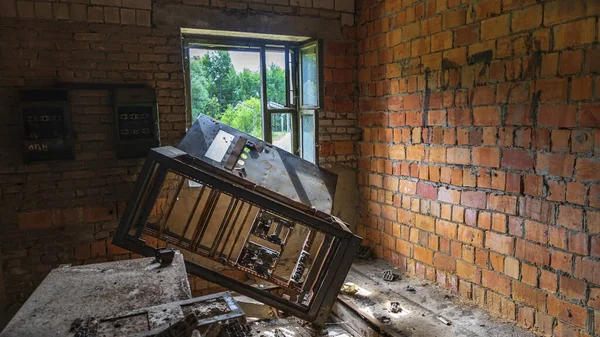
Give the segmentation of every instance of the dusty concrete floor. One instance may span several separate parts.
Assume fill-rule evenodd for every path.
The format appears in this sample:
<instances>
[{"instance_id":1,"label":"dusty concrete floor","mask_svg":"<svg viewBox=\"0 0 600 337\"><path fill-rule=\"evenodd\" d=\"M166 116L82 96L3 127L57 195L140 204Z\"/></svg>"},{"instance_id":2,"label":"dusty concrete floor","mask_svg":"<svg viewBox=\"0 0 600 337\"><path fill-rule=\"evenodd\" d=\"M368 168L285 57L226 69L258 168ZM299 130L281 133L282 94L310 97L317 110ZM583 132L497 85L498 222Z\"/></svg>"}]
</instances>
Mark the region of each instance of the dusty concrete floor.
<instances>
[{"instance_id":1,"label":"dusty concrete floor","mask_svg":"<svg viewBox=\"0 0 600 337\"><path fill-rule=\"evenodd\" d=\"M355 296L347 295L341 295L346 299L352 302L365 313L381 320L382 316L389 317L389 322L383 325L392 331L394 335L406 337L473 337L477 336L496 337L532 337L536 335L531 332L524 330L511 323L505 322L491 316L474 305L461 301L448 291L433 284L417 278L411 278L401 275L401 279L391 282L387 282L382 279L382 272L387 269L391 269L390 265L381 260L363 261L356 260L346 280L359 286L360 290ZM398 313L391 313L388 309L391 301L399 301L402 311ZM407 291L407 286L413 287L415 291ZM439 317L451 324L446 326ZM393 272L401 274L398 270Z\"/></svg>"},{"instance_id":2,"label":"dusty concrete floor","mask_svg":"<svg viewBox=\"0 0 600 337\"><path fill-rule=\"evenodd\" d=\"M80 266L56 268L48 275L1 333L0 337L9 337L68 336L75 320L97 317L109 317L120 313L161 304L184 300L192 298L185 269L183 256L177 252L172 264L163 267L152 258L144 258Z\"/></svg>"}]
</instances>

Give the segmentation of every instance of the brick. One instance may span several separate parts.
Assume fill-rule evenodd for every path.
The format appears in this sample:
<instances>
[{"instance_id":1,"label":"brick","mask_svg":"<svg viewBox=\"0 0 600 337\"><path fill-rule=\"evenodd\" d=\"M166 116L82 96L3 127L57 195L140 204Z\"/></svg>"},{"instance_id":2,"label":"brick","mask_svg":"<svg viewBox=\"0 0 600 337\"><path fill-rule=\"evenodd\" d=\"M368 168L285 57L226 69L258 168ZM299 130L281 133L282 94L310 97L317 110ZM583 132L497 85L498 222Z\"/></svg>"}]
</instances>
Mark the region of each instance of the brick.
<instances>
[{"instance_id":1,"label":"brick","mask_svg":"<svg viewBox=\"0 0 600 337\"><path fill-rule=\"evenodd\" d=\"M596 236L592 236L591 239L591 244L590 255L592 256L596 256L596 257L600 256L600 237Z\"/></svg>"},{"instance_id":2,"label":"brick","mask_svg":"<svg viewBox=\"0 0 600 337\"><path fill-rule=\"evenodd\" d=\"M463 191L461 194L461 204L467 206L476 208L485 209L486 207L486 193L482 191Z\"/></svg>"},{"instance_id":3,"label":"brick","mask_svg":"<svg viewBox=\"0 0 600 337\"><path fill-rule=\"evenodd\" d=\"M551 293L556 293L557 289L558 280L558 276L555 274L549 271L541 269L540 282L540 288Z\"/></svg>"},{"instance_id":4,"label":"brick","mask_svg":"<svg viewBox=\"0 0 600 337\"><path fill-rule=\"evenodd\" d=\"M453 44L452 33L451 31L445 31L436 34L431 37L431 51L434 52L440 51L452 48Z\"/></svg>"},{"instance_id":5,"label":"brick","mask_svg":"<svg viewBox=\"0 0 600 337\"><path fill-rule=\"evenodd\" d=\"M547 154L539 153L537 157L536 168L536 173L541 174L548 174L556 176L569 177L573 176L575 157L571 155Z\"/></svg>"},{"instance_id":6,"label":"brick","mask_svg":"<svg viewBox=\"0 0 600 337\"><path fill-rule=\"evenodd\" d=\"M12 0L6 0L8 1L4 1L0 2L0 17L15 17L17 16L16 1Z\"/></svg>"},{"instance_id":7,"label":"brick","mask_svg":"<svg viewBox=\"0 0 600 337\"><path fill-rule=\"evenodd\" d=\"M486 270L482 270L482 285L487 288L491 289L497 292L506 296L510 296L511 288L511 283L510 279L506 277L496 273Z\"/></svg>"},{"instance_id":8,"label":"brick","mask_svg":"<svg viewBox=\"0 0 600 337\"><path fill-rule=\"evenodd\" d=\"M574 106L548 105L544 105L540 107L538 119L539 126L560 127L576 127L576 107Z\"/></svg>"},{"instance_id":9,"label":"brick","mask_svg":"<svg viewBox=\"0 0 600 337\"><path fill-rule=\"evenodd\" d=\"M595 21L592 17L588 19L581 20L556 26L553 28L554 36L554 47L558 50L570 47L588 44L594 42L595 36Z\"/></svg>"},{"instance_id":10,"label":"brick","mask_svg":"<svg viewBox=\"0 0 600 337\"><path fill-rule=\"evenodd\" d=\"M478 23L457 28L454 32L455 37L454 42L454 46L457 47L473 44L479 41L480 24Z\"/></svg>"},{"instance_id":11,"label":"brick","mask_svg":"<svg viewBox=\"0 0 600 337\"><path fill-rule=\"evenodd\" d=\"M451 12L448 12L443 15L442 22L442 26L443 30L445 30L456 27L465 25L466 21L466 10L462 9L463 10L455 10Z\"/></svg>"},{"instance_id":12,"label":"brick","mask_svg":"<svg viewBox=\"0 0 600 337\"><path fill-rule=\"evenodd\" d=\"M543 312L536 312L535 321L535 326L536 330L543 334L550 335L552 334L553 328L554 319L552 316L548 315ZM540 309L543 310L545 309Z\"/></svg>"},{"instance_id":13,"label":"brick","mask_svg":"<svg viewBox=\"0 0 600 337\"><path fill-rule=\"evenodd\" d=\"M560 59L560 63L559 74L562 75L571 75L580 73L582 65L583 57L583 50L566 50L561 53Z\"/></svg>"},{"instance_id":14,"label":"brick","mask_svg":"<svg viewBox=\"0 0 600 337\"><path fill-rule=\"evenodd\" d=\"M517 320L519 324L520 325L528 329L532 329L534 322L534 311L533 309L528 307L522 306L523 307L519 307L517 315Z\"/></svg>"},{"instance_id":15,"label":"brick","mask_svg":"<svg viewBox=\"0 0 600 337\"><path fill-rule=\"evenodd\" d=\"M543 102L549 102L566 101L568 92L568 83L567 79L554 78L552 79L545 79L537 80L535 84L535 89L541 92L540 101ZM545 109L551 110L551 107L540 106L540 115L543 115L542 111ZM570 109L565 112L564 110L562 113L570 113ZM564 107L559 106L555 107L564 109Z\"/></svg>"},{"instance_id":16,"label":"brick","mask_svg":"<svg viewBox=\"0 0 600 337\"><path fill-rule=\"evenodd\" d=\"M571 203L581 205L585 205L586 190L586 186L576 181L572 182L569 182L567 185L566 200Z\"/></svg>"},{"instance_id":17,"label":"brick","mask_svg":"<svg viewBox=\"0 0 600 337\"><path fill-rule=\"evenodd\" d=\"M35 17L34 6L34 2L32 1L17 1L16 6L17 4L17 13L20 18L31 18Z\"/></svg>"},{"instance_id":18,"label":"brick","mask_svg":"<svg viewBox=\"0 0 600 337\"><path fill-rule=\"evenodd\" d=\"M425 38L420 38L411 42L411 56L416 57L414 56L419 56L424 54L428 54L431 50L431 39L433 38L427 37L423 37ZM435 51L437 50L432 50Z\"/></svg>"},{"instance_id":19,"label":"brick","mask_svg":"<svg viewBox=\"0 0 600 337\"><path fill-rule=\"evenodd\" d=\"M117 8L108 7L104 9L104 21L107 23L120 23L121 19L120 18L119 9Z\"/></svg>"},{"instance_id":20,"label":"brick","mask_svg":"<svg viewBox=\"0 0 600 337\"><path fill-rule=\"evenodd\" d=\"M488 197L488 209L510 214L516 214L517 206L517 198L513 196L504 195L490 194Z\"/></svg>"},{"instance_id":21,"label":"brick","mask_svg":"<svg viewBox=\"0 0 600 337\"><path fill-rule=\"evenodd\" d=\"M489 231L487 231L485 237L486 235L485 246L486 248L499 253L508 255L512 255L514 251L514 239L513 237Z\"/></svg>"},{"instance_id":22,"label":"brick","mask_svg":"<svg viewBox=\"0 0 600 337\"><path fill-rule=\"evenodd\" d=\"M547 181L548 190L548 194L547 199L551 201L558 201L560 202L565 200L565 190L566 188L564 182L551 180Z\"/></svg>"},{"instance_id":23,"label":"brick","mask_svg":"<svg viewBox=\"0 0 600 337\"><path fill-rule=\"evenodd\" d=\"M438 269L447 272L454 273L456 270L456 258L446 255L438 253L436 253L435 256L434 262L434 266Z\"/></svg>"},{"instance_id":24,"label":"brick","mask_svg":"<svg viewBox=\"0 0 600 337\"><path fill-rule=\"evenodd\" d=\"M434 232L435 222L435 218L428 216L417 214L415 217L415 226L429 232Z\"/></svg>"},{"instance_id":25,"label":"brick","mask_svg":"<svg viewBox=\"0 0 600 337\"><path fill-rule=\"evenodd\" d=\"M107 245L108 251L107 249L108 255L123 255L128 254L131 252L127 250L118 246L108 243Z\"/></svg>"},{"instance_id":26,"label":"brick","mask_svg":"<svg viewBox=\"0 0 600 337\"><path fill-rule=\"evenodd\" d=\"M103 11L103 7L95 7L89 6L87 9L87 20L90 22L103 22L104 18Z\"/></svg>"},{"instance_id":27,"label":"brick","mask_svg":"<svg viewBox=\"0 0 600 337\"><path fill-rule=\"evenodd\" d=\"M417 184L416 182L402 179L399 183L399 190L401 193L413 195L416 193L417 188Z\"/></svg>"},{"instance_id":28,"label":"brick","mask_svg":"<svg viewBox=\"0 0 600 337\"><path fill-rule=\"evenodd\" d=\"M431 265L433 260L433 252L430 250L417 245L416 244L413 248L414 258L417 260Z\"/></svg>"},{"instance_id":29,"label":"brick","mask_svg":"<svg viewBox=\"0 0 600 337\"><path fill-rule=\"evenodd\" d=\"M596 103L584 103L586 104L581 104L580 108L579 119L579 125L583 127L600 127L600 104Z\"/></svg>"},{"instance_id":30,"label":"brick","mask_svg":"<svg viewBox=\"0 0 600 337\"><path fill-rule=\"evenodd\" d=\"M34 2L34 9L36 18L41 19L51 20L53 17L53 9L52 3L44 2L36 2L38 1Z\"/></svg>"},{"instance_id":31,"label":"brick","mask_svg":"<svg viewBox=\"0 0 600 337\"><path fill-rule=\"evenodd\" d=\"M575 169L576 171L575 178L579 181L600 181L600 160L597 158L578 158Z\"/></svg>"},{"instance_id":32,"label":"brick","mask_svg":"<svg viewBox=\"0 0 600 337\"><path fill-rule=\"evenodd\" d=\"M122 8L120 11L121 23L124 25L135 25L136 23L135 14L135 10Z\"/></svg>"},{"instance_id":33,"label":"brick","mask_svg":"<svg viewBox=\"0 0 600 337\"><path fill-rule=\"evenodd\" d=\"M508 172L506 175L506 191L509 192L517 193L521 193L521 177L518 173Z\"/></svg>"},{"instance_id":34,"label":"brick","mask_svg":"<svg viewBox=\"0 0 600 337\"><path fill-rule=\"evenodd\" d=\"M126 8L141 9L151 10L151 0L122 0L122 6Z\"/></svg>"},{"instance_id":35,"label":"brick","mask_svg":"<svg viewBox=\"0 0 600 337\"><path fill-rule=\"evenodd\" d=\"M571 84L571 98L576 101L580 101L587 100L592 98L592 77L578 77L572 79Z\"/></svg>"},{"instance_id":36,"label":"brick","mask_svg":"<svg viewBox=\"0 0 600 337\"><path fill-rule=\"evenodd\" d=\"M521 280L522 282L532 286L537 287L538 285L538 271L537 267L527 264L523 263L521 268L522 270L522 276Z\"/></svg>"},{"instance_id":37,"label":"brick","mask_svg":"<svg viewBox=\"0 0 600 337\"><path fill-rule=\"evenodd\" d=\"M495 167L499 167L500 157L499 149L497 148L473 147L472 151L473 155L473 164L481 166Z\"/></svg>"},{"instance_id":38,"label":"brick","mask_svg":"<svg viewBox=\"0 0 600 337\"><path fill-rule=\"evenodd\" d=\"M492 107L476 107L473 109L474 123L475 126L495 126L500 125L501 119L500 121L501 112L500 108L496 106Z\"/></svg>"},{"instance_id":39,"label":"brick","mask_svg":"<svg viewBox=\"0 0 600 337\"><path fill-rule=\"evenodd\" d=\"M508 14L503 15L488 19L481 22L481 40L483 41L500 37L504 36L509 34L510 30L510 15Z\"/></svg>"},{"instance_id":40,"label":"brick","mask_svg":"<svg viewBox=\"0 0 600 337\"><path fill-rule=\"evenodd\" d=\"M79 4L73 3L71 4L70 5L70 16L71 20L76 21L87 21L87 9L85 4Z\"/></svg>"},{"instance_id":41,"label":"brick","mask_svg":"<svg viewBox=\"0 0 600 337\"><path fill-rule=\"evenodd\" d=\"M529 220L525 220L525 238L529 240L544 244L548 243L548 225L533 221Z\"/></svg>"},{"instance_id":42,"label":"brick","mask_svg":"<svg viewBox=\"0 0 600 337\"><path fill-rule=\"evenodd\" d=\"M549 2L544 5L544 25L549 26L564 22L573 20L585 16L586 8L584 0L574 0L567 3L563 1L553 1Z\"/></svg>"},{"instance_id":43,"label":"brick","mask_svg":"<svg viewBox=\"0 0 600 337\"><path fill-rule=\"evenodd\" d=\"M554 328L554 336L558 337L579 336L580 336L580 329L576 327L569 324L564 323L560 321L556 321L558 322ZM583 334L581 336L588 336L590 335Z\"/></svg>"},{"instance_id":44,"label":"brick","mask_svg":"<svg viewBox=\"0 0 600 337\"><path fill-rule=\"evenodd\" d=\"M41 229L50 228L52 225L52 211L31 211L33 212L18 213L18 223L19 229L27 230L36 229Z\"/></svg>"},{"instance_id":45,"label":"brick","mask_svg":"<svg viewBox=\"0 0 600 337\"><path fill-rule=\"evenodd\" d=\"M474 283L480 283L481 272L476 266L467 263L461 260L456 260L456 274L460 277Z\"/></svg>"},{"instance_id":46,"label":"brick","mask_svg":"<svg viewBox=\"0 0 600 337\"><path fill-rule=\"evenodd\" d=\"M571 229L578 230L582 230L583 224L583 210L581 209L565 205L559 205L559 211L557 220L556 224Z\"/></svg>"},{"instance_id":47,"label":"brick","mask_svg":"<svg viewBox=\"0 0 600 337\"><path fill-rule=\"evenodd\" d=\"M106 243L106 241L99 241L91 243L91 258L94 258L104 256L107 254Z\"/></svg>"},{"instance_id":48,"label":"brick","mask_svg":"<svg viewBox=\"0 0 600 337\"><path fill-rule=\"evenodd\" d=\"M595 309L600 309L600 288L591 288L590 291L589 299L587 303L588 305L589 306Z\"/></svg>"},{"instance_id":49,"label":"brick","mask_svg":"<svg viewBox=\"0 0 600 337\"><path fill-rule=\"evenodd\" d=\"M436 16L429 19L421 21L421 26L420 30L422 35L430 35L438 32L441 31L442 21L442 16Z\"/></svg>"},{"instance_id":50,"label":"brick","mask_svg":"<svg viewBox=\"0 0 600 337\"><path fill-rule=\"evenodd\" d=\"M569 152L569 143L571 131L567 130L552 130L551 135L552 148L552 152Z\"/></svg>"},{"instance_id":51,"label":"brick","mask_svg":"<svg viewBox=\"0 0 600 337\"><path fill-rule=\"evenodd\" d=\"M458 240L465 243L478 247L483 247L483 231L467 226L459 225L458 230Z\"/></svg>"},{"instance_id":52,"label":"brick","mask_svg":"<svg viewBox=\"0 0 600 337\"><path fill-rule=\"evenodd\" d=\"M86 207L84 210L84 217L86 221L91 222L106 221L115 220L116 218L114 207L92 206L94 207Z\"/></svg>"},{"instance_id":53,"label":"brick","mask_svg":"<svg viewBox=\"0 0 600 337\"><path fill-rule=\"evenodd\" d=\"M568 250L573 253L581 255L588 255L588 235L584 233L573 234L569 235L568 240Z\"/></svg>"},{"instance_id":54,"label":"brick","mask_svg":"<svg viewBox=\"0 0 600 337\"><path fill-rule=\"evenodd\" d=\"M560 293L570 299L584 300L586 297L586 292L587 288L585 283L563 275L564 276L560 276Z\"/></svg>"},{"instance_id":55,"label":"brick","mask_svg":"<svg viewBox=\"0 0 600 337\"><path fill-rule=\"evenodd\" d=\"M551 261L550 266L555 269L563 271L571 274L572 268L572 262L573 258L571 254L555 250L551 254Z\"/></svg>"},{"instance_id":56,"label":"brick","mask_svg":"<svg viewBox=\"0 0 600 337\"><path fill-rule=\"evenodd\" d=\"M489 256L490 264L493 270L501 273L504 272L504 256L490 251Z\"/></svg>"},{"instance_id":57,"label":"brick","mask_svg":"<svg viewBox=\"0 0 600 337\"><path fill-rule=\"evenodd\" d=\"M54 18L58 20L67 20L70 18L69 15L69 5L65 3L54 3L53 7L54 13Z\"/></svg>"},{"instance_id":58,"label":"brick","mask_svg":"<svg viewBox=\"0 0 600 337\"><path fill-rule=\"evenodd\" d=\"M151 22L150 11L140 10L136 10L136 24L139 26L150 26Z\"/></svg>"},{"instance_id":59,"label":"brick","mask_svg":"<svg viewBox=\"0 0 600 337\"><path fill-rule=\"evenodd\" d=\"M522 283L515 281L512 282L513 291L512 298L516 301L523 303L531 307L535 308L539 310L545 311L547 295L539 290L532 288Z\"/></svg>"},{"instance_id":60,"label":"brick","mask_svg":"<svg viewBox=\"0 0 600 337\"><path fill-rule=\"evenodd\" d=\"M600 212L596 211L588 210L586 213L588 227L588 231L589 231L593 233L600 233Z\"/></svg>"},{"instance_id":61,"label":"brick","mask_svg":"<svg viewBox=\"0 0 600 337\"><path fill-rule=\"evenodd\" d=\"M447 151L447 163L449 164L468 165L470 162L470 151L469 149L459 148L448 148Z\"/></svg>"},{"instance_id":62,"label":"brick","mask_svg":"<svg viewBox=\"0 0 600 337\"><path fill-rule=\"evenodd\" d=\"M585 328L587 323L587 310L584 308L565 301L559 299L553 296L548 296L548 314L575 325L581 328Z\"/></svg>"},{"instance_id":63,"label":"brick","mask_svg":"<svg viewBox=\"0 0 600 337\"><path fill-rule=\"evenodd\" d=\"M558 70L558 66L559 54L557 53L549 53L551 54L546 54L542 55L542 62L540 74L543 76L554 76L557 74Z\"/></svg>"},{"instance_id":64,"label":"brick","mask_svg":"<svg viewBox=\"0 0 600 337\"><path fill-rule=\"evenodd\" d=\"M516 32L538 28L542 23L542 5L534 5L521 10L514 11L512 17L512 21L511 26L513 32Z\"/></svg>"},{"instance_id":65,"label":"brick","mask_svg":"<svg viewBox=\"0 0 600 337\"><path fill-rule=\"evenodd\" d=\"M576 153L590 152L594 149L593 138L594 138L592 133L588 131L578 130L573 130L571 133L571 151Z\"/></svg>"},{"instance_id":66,"label":"brick","mask_svg":"<svg viewBox=\"0 0 600 337\"><path fill-rule=\"evenodd\" d=\"M585 63L584 70L584 71L588 73L593 72L598 73L596 72L600 72L600 65L597 61L600 56L600 49L586 49Z\"/></svg>"},{"instance_id":67,"label":"brick","mask_svg":"<svg viewBox=\"0 0 600 337\"><path fill-rule=\"evenodd\" d=\"M78 260L83 260L91 258L91 247L89 243L87 243L75 247L75 258Z\"/></svg>"},{"instance_id":68,"label":"brick","mask_svg":"<svg viewBox=\"0 0 600 337\"><path fill-rule=\"evenodd\" d=\"M537 265L550 265L550 255L548 249L542 246L519 239L517 239L516 250L515 255L516 257Z\"/></svg>"},{"instance_id":69,"label":"brick","mask_svg":"<svg viewBox=\"0 0 600 337\"><path fill-rule=\"evenodd\" d=\"M514 149L509 149L507 148L502 150L502 167L510 168L520 170L527 170L533 168L533 155L526 150Z\"/></svg>"},{"instance_id":70,"label":"brick","mask_svg":"<svg viewBox=\"0 0 600 337\"><path fill-rule=\"evenodd\" d=\"M437 200L437 189L434 185L426 183L419 181L417 185L417 193L419 196L433 200Z\"/></svg>"},{"instance_id":71,"label":"brick","mask_svg":"<svg viewBox=\"0 0 600 337\"><path fill-rule=\"evenodd\" d=\"M519 279L520 272L519 271L519 262L518 260L511 257L506 257L504 263L504 274L505 274L515 279Z\"/></svg>"},{"instance_id":72,"label":"brick","mask_svg":"<svg viewBox=\"0 0 600 337\"><path fill-rule=\"evenodd\" d=\"M460 201L460 191L455 190L446 188L441 186L438 190L438 195L437 199L440 201L454 204L458 204Z\"/></svg>"},{"instance_id":73,"label":"brick","mask_svg":"<svg viewBox=\"0 0 600 337\"><path fill-rule=\"evenodd\" d=\"M79 207L75 208L56 210L52 211L52 223L55 225L74 225L79 224L83 222L83 209Z\"/></svg>"}]
</instances>

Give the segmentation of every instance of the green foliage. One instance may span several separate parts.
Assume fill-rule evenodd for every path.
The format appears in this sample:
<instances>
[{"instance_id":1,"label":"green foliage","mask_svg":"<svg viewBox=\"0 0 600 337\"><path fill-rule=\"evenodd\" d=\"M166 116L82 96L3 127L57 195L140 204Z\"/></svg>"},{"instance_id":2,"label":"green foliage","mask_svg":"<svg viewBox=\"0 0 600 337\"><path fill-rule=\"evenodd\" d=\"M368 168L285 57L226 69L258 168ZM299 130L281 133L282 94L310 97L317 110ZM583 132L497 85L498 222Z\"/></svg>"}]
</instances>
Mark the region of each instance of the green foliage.
<instances>
[{"instance_id":1,"label":"green foliage","mask_svg":"<svg viewBox=\"0 0 600 337\"><path fill-rule=\"evenodd\" d=\"M286 102L285 71L275 64L273 63L267 67L266 75L267 79L267 93L268 101L277 103L285 106Z\"/></svg>"},{"instance_id":2,"label":"green foliage","mask_svg":"<svg viewBox=\"0 0 600 337\"><path fill-rule=\"evenodd\" d=\"M259 138L262 138L262 113L260 77L260 72L246 69L236 73L228 51L210 51L201 57L194 57L190 63L190 71L192 102L192 116L195 120L200 113L205 114ZM286 104L285 75L285 70L273 63L268 66L266 71L268 100L282 105ZM291 127L289 122L276 119L273 124L275 130L279 131Z\"/></svg>"},{"instance_id":3,"label":"green foliage","mask_svg":"<svg viewBox=\"0 0 600 337\"><path fill-rule=\"evenodd\" d=\"M260 98L251 98L243 102L238 103L233 107L229 106L222 115L220 120L224 123L243 131L257 138L262 138L262 127L261 104Z\"/></svg>"}]
</instances>

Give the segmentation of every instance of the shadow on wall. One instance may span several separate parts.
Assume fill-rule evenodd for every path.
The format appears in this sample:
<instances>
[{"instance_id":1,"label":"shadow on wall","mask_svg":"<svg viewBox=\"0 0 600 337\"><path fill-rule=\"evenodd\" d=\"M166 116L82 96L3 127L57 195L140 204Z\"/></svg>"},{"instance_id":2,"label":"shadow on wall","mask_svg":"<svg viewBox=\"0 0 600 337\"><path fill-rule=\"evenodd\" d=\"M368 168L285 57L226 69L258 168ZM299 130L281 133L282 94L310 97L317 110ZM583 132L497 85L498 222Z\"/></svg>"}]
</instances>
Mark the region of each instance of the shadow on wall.
<instances>
[{"instance_id":1,"label":"shadow on wall","mask_svg":"<svg viewBox=\"0 0 600 337\"><path fill-rule=\"evenodd\" d=\"M356 221L358 209L358 190L356 173L354 169L346 167L336 167L327 169L338 175L337 185L334 200L333 210L332 214L337 217L348 223L352 232L356 233Z\"/></svg>"}]
</instances>

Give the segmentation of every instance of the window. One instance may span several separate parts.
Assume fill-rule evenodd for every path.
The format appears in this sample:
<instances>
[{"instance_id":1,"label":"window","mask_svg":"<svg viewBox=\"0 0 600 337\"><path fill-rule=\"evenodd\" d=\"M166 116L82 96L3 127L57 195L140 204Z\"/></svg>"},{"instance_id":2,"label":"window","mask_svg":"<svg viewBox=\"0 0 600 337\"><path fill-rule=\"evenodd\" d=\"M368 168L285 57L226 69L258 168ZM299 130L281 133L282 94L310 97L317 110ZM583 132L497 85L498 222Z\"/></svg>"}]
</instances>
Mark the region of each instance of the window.
<instances>
[{"instance_id":1,"label":"window","mask_svg":"<svg viewBox=\"0 0 600 337\"><path fill-rule=\"evenodd\" d=\"M318 157L316 132L317 128L316 113L320 106L321 84L319 54L319 45L317 41L307 42L308 38L270 36L270 40L263 40L226 36L187 34L183 32L187 83L186 94L188 101L188 119L191 123L202 113L315 163Z\"/></svg>"}]
</instances>

